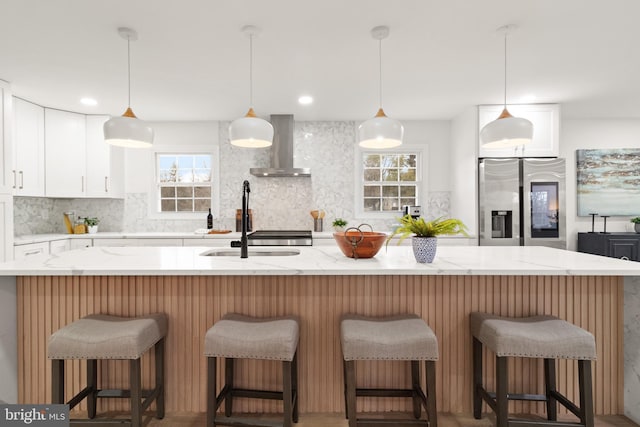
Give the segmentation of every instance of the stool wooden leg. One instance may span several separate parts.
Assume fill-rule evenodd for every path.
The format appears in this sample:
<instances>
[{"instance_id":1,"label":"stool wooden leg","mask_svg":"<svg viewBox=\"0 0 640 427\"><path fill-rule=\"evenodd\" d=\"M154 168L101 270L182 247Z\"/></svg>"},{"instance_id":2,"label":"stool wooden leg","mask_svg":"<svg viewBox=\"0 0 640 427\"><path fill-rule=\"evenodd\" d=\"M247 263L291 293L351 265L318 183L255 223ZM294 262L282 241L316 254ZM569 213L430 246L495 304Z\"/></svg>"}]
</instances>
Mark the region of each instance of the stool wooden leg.
<instances>
[{"instance_id":1,"label":"stool wooden leg","mask_svg":"<svg viewBox=\"0 0 640 427\"><path fill-rule=\"evenodd\" d=\"M90 393L87 397L87 406L88 418L91 419L95 418L96 414L97 398L97 360L91 359L87 361L87 385L90 389Z\"/></svg>"},{"instance_id":2,"label":"stool wooden leg","mask_svg":"<svg viewBox=\"0 0 640 427\"><path fill-rule=\"evenodd\" d=\"M416 419L419 419L421 415L421 406L422 406L418 391L420 388L419 363L418 361L411 361L411 367L412 389L413 393L412 397L413 405L413 414Z\"/></svg>"},{"instance_id":3,"label":"stool wooden leg","mask_svg":"<svg viewBox=\"0 0 640 427\"><path fill-rule=\"evenodd\" d=\"M508 380L507 357L500 357L496 356L496 427L508 427Z\"/></svg>"},{"instance_id":4,"label":"stool wooden leg","mask_svg":"<svg viewBox=\"0 0 640 427\"><path fill-rule=\"evenodd\" d=\"M347 386L347 367L346 362L347 361L343 360L343 391L344 397L345 413L345 417L347 420L349 416L348 411L348 407Z\"/></svg>"},{"instance_id":5,"label":"stool wooden leg","mask_svg":"<svg viewBox=\"0 0 640 427\"><path fill-rule=\"evenodd\" d=\"M357 427L356 393L356 384L355 361L351 360L352 361L345 361L346 380L347 408L347 413L348 423L349 427Z\"/></svg>"},{"instance_id":6,"label":"stool wooden leg","mask_svg":"<svg viewBox=\"0 0 640 427\"><path fill-rule=\"evenodd\" d=\"M436 372L435 361L426 361L425 364L426 388L427 400L427 407L426 409L430 427L437 427L437 418L436 395Z\"/></svg>"},{"instance_id":7,"label":"stool wooden leg","mask_svg":"<svg viewBox=\"0 0 640 427\"><path fill-rule=\"evenodd\" d=\"M578 366L580 401L580 422L586 426L584 427L594 427L594 413L592 391L592 383L591 360L578 360Z\"/></svg>"},{"instance_id":8,"label":"stool wooden leg","mask_svg":"<svg viewBox=\"0 0 640 427\"><path fill-rule=\"evenodd\" d=\"M547 419L551 421L557 421L557 402L553 394L556 390L556 363L555 359L544 359L545 390L546 398Z\"/></svg>"},{"instance_id":9,"label":"stool wooden leg","mask_svg":"<svg viewBox=\"0 0 640 427\"><path fill-rule=\"evenodd\" d=\"M232 415L233 395L233 384L234 362L234 358L225 358L225 386L229 388L229 392L225 398L225 416L229 417Z\"/></svg>"},{"instance_id":10,"label":"stool wooden leg","mask_svg":"<svg viewBox=\"0 0 640 427\"><path fill-rule=\"evenodd\" d=\"M480 390L482 387L482 343L477 338L473 337L472 351L473 367L473 414L475 419L481 419L482 401Z\"/></svg>"},{"instance_id":11,"label":"stool wooden leg","mask_svg":"<svg viewBox=\"0 0 640 427\"><path fill-rule=\"evenodd\" d=\"M164 372L165 340L163 337L155 346L155 380L156 388L159 388L159 393L156 402L156 417L159 419L163 419L165 414L165 389Z\"/></svg>"},{"instance_id":12,"label":"stool wooden leg","mask_svg":"<svg viewBox=\"0 0 640 427\"><path fill-rule=\"evenodd\" d=\"M292 403L292 362L288 361L284 361L282 366L283 374L283 427L292 427L292 416L293 412Z\"/></svg>"},{"instance_id":13,"label":"stool wooden leg","mask_svg":"<svg viewBox=\"0 0 640 427\"><path fill-rule=\"evenodd\" d=\"M294 423L297 423L299 418L298 399L298 373L297 354L297 350L295 351L292 366L292 391L294 396L293 407L293 412L292 419Z\"/></svg>"},{"instance_id":14,"label":"stool wooden leg","mask_svg":"<svg viewBox=\"0 0 640 427\"><path fill-rule=\"evenodd\" d=\"M60 359L52 359L52 403L57 404L64 404L65 393L64 392L64 360Z\"/></svg>"},{"instance_id":15,"label":"stool wooden leg","mask_svg":"<svg viewBox=\"0 0 640 427\"><path fill-rule=\"evenodd\" d=\"M207 357L207 385L206 408L207 415L206 416L206 427L215 427L215 415L217 403L216 386L216 357Z\"/></svg>"},{"instance_id":16,"label":"stool wooden leg","mask_svg":"<svg viewBox=\"0 0 640 427\"><path fill-rule=\"evenodd\" d=\"M131 427L142 427L141 394L141 371L140 358L130 360L130 391L131 413Z\"/></svg>"}]
</instances>

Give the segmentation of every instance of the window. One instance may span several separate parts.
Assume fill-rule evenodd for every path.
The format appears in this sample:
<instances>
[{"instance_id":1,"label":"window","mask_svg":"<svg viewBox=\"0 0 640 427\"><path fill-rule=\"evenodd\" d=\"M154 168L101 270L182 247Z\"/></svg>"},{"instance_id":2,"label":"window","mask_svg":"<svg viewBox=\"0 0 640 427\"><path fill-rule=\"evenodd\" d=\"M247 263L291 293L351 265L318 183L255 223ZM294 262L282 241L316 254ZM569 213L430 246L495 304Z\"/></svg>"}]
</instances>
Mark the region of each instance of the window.
<instances>
[{"instance_id":1,"label":"window","mask_svg":"<svg viewBox=\"0 0 640 427\"><path fill-rule=\"evenodd\" d=\"M391 213L396 217L404 205L419 205L423 191L421 179L422 171L422 150L409 151L383 152L362 151L359 155L361 163L361 171L358 196L359 213L364 216L375 213Z\"/></svg>"},{"instance_id":2,"label":"window","mask_svg":"<svg viewBox=\"0 0 640 427\"><path fill-rule=\"evenodd\" d=\"M212 204L212 155L200 153L178 154L156 153L156 173L158 212L166 213L171 212L207 212Z\"/></svg>"}]
</instances>

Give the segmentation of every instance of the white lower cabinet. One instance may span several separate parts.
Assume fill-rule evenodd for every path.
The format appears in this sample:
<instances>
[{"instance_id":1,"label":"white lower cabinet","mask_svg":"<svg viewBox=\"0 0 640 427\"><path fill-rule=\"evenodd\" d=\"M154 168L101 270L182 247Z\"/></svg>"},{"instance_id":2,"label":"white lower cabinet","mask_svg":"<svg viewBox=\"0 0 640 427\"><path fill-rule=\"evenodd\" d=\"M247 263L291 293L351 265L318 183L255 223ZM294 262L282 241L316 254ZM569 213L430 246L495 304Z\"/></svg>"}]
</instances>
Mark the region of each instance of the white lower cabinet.
<instances>
[{"instance_id":1,"label":"white lower cabinet","mask_svg":"<svg viewBox=\"0 0 640 427\"><path fill-rule=\"evenodd\" d=\"M14 259L17 260L23 259L32 256L42 254L50 254L50 242L39 242L41 243L36 243L14 246Z\"/></svg>"},{"instance_id":2,"label":"white lower cabinet","mask_svg":"<svg viewBox=\"0 0 640 427\"><path fill-rule=\"evenodd\" d=\"M0 242L0 262L7 262L12 260L14 256L14 243L13 239L14 233L13 220L14 216L13 209L13 195L0 195Z\"/></svg>"},{"instance_id":3,"label":"white lower cabinet","mask_svg":"<svg viewBox=\"0 0 640 427\"><path fill-rule=\"evenodd\" d=\"M67 238L63 240L56 240L49 242L49 253L51 254L55 254L70 250L70 242Z\"/></svg>"},{"instance_id":4,"label":"white lower cabinet","mask_svg":"<svg viewBox=\"0 0 640 427\"><path fill-rule=\"evenodd\" d=\"M134 246L182 246L182 239L176 238L169 238L165 239L161 238L98 238L93 240L93 246L98 246L102 247L109 246L113 247Z\"/></svg>"},{"instance_id":5,"label":"white lower cabinet","mask_svg":"<svg viewBox=\"0 0 640 427\"><path fill-rule=\"evenodd\" d=\"M230 247L230 243L231 239L227 240L228 239L205 239L201 238L195 239L184 238L183 241L183 246L188 247L196 246L213 247Z\"/></svg>"},{"instance_id":6,"label":"white lower cabinet","mask_svg":"<svg viewBox=\"0 0 640 427\"><path fill-rule=\"evenodd\" d=\"M70 239L69 244L69 250L78 249L94 246L93 245L92 239L87 239L81 238L79 239Z\"/></svg>"}]
</instances>

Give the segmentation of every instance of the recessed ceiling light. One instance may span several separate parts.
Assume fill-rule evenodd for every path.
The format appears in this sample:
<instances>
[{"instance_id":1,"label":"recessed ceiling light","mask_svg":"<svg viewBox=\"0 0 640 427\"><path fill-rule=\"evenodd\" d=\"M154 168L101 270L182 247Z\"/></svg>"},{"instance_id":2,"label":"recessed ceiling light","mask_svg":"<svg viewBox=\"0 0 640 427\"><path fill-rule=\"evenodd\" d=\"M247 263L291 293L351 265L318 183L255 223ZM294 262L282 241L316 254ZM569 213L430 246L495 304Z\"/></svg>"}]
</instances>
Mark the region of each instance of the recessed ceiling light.
<instances>
[{"instance_id":1,"label":"recessed ceiling light","mask_svg":"<svg viewBox=\"0 0 640 427\"><path fill-rule=\"evenodd\" d=\"M83 105L90 106L95 106L98 104L96 100L92 98L86 97L84 97L80 99L80 101Z\"/></svg>"},{"instance_id":2,"label":"recessed ceiling light","mask_svg":"<svg viewBox=\"0 0 640 427\"><path fill-rule=\"evenodd\" d=\"M313 97L312 97L308 95L301 95L298 100L299 104L304 105L308 105L313 103Z\"/></svg>"}]
</instances>

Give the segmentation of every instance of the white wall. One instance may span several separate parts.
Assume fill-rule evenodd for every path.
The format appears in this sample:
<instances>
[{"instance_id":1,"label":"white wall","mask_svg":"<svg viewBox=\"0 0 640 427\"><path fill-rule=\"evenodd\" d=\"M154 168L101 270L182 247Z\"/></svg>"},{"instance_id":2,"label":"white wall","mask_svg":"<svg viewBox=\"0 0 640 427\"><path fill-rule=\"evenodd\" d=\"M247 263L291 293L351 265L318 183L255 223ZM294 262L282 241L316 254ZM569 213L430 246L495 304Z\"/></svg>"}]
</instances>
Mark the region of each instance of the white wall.
<instances>
[{"instance_id":1,"label":"white wall","mask_svg":"<svg viewBox=\"0 0 640 427\"><path fill-rule=\"evenodd\" d=\"M477 236L478 217L477 176L477 142L478 116L477 107L472 107L454 118L451 122L451 138L450 157L451 191L451 216L460 219L468 228L470 236Z\"/></svg>"},{"instance_id":2,"label":"white wall","mask_svg":"<svg viewBox=\"0 0 640 427\"><path fill-rule=\"evenodd\" d=\"M566 158L566 187L567 199L566 203L567 217L567 235L568 249L577 250L577 233L591 231L591 217L577 217L576 166L576 149L612 148L640 148L640 119L602 119L598 120L588 119L563 119L561 124L560 139L560 157ZM612 217L607 219L607 231L633 231L632 225L629 221L630 217ZM603 231L603 218L596 218L595 231ZM640 206L638 206L638 215L640 215Z\"/></svg>"}]
</instances>

